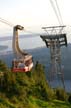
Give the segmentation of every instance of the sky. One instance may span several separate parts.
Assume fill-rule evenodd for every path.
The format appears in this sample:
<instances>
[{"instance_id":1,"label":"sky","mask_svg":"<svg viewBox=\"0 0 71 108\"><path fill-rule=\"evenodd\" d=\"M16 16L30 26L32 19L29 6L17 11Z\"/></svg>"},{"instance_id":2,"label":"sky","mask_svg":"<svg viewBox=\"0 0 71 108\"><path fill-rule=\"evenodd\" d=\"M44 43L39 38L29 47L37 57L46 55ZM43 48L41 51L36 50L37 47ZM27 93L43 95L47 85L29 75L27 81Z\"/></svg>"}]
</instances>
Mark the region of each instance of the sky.
<instances>
[{"instance_id":1,"label":"sky","mask_svg":"<svg viewBox=\"0 0 71 108\"><path fill-rule=\"evenodd\" d=\"M43 31L41 29L41 27L46 26L60 25L59 24L59 23L56 16L54 11L50 2L50 0L0 0L0 18L2 18L10 22L14 25L18 24L22 25L27 29L25 30L35 32L39 32ZM70 13L71 7L71 0L57 0L61 15L62 16L63 24L69 26L71 25L71 11ZM4 24L0 22L0 38L3 35L7 35L11 33L12 33L13 28L8 26L9 25ZM71 28L70 26L69 30L69 32ZM52 0L53 2L56 0Z\"/></svg>"}]
</instances>

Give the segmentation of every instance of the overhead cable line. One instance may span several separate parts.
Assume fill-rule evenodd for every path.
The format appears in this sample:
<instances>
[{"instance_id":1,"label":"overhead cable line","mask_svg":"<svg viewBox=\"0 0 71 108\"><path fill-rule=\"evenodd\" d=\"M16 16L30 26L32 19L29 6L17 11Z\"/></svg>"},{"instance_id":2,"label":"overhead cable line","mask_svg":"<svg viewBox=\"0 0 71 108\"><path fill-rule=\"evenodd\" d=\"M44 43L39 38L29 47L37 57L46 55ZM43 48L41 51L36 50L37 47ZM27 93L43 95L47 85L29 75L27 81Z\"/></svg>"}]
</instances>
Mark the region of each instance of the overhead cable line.
<instances>
[{"instance_id":1,"label":"overhead cable line","mask_svg":"<svg viewBox=\"0 0 71 108\"><path fill-rule=\"evenodd\" d=\"M41 35L43 33L38 33L26 30L27 29L22 30L33 35Z\"/></svg>"},{"instance_id":2,"label":"overhead cable line","mask_svg":"<svg viewBox=\"0 0 71 108\"><path fill-rule=\"evenodd\" d=\"M9 22L6 20L0 17L0 22L4 23L5 24L11 26L9 27L14 27L14 24L10 23L12 22ZM25 29L22 31L28 32L26 33L30 33L36 35L40 35L40 33L37 33L29 31Z\"/></svg>"},{"instance_id":3,"label":"overhead cable line","mask_svg":"<svg viewBox=\"0 0 71 108\"><path fill-rule=\"evenodd\" d=\"M63 22L61 13L58 5L57 0L55 0L56 4L59 14L62 24L63 26Z\"/></svg>"},{"instance_id":4,"label":"overhead cable line","mask_svg":"<svg viewBox=\"0 0 71 108\"><path fill-rule=\"evenodd\" d=\"M9 27L14 27L14 25L6 20L0 17L0 22L1 22L5 24L11 26ZM31 34L36 35L41 35L43 33L37 33L30 31L26 29L22 30L24 31Z\"/></svg>"},{"instance_id":5,"label":"overhead cable line","mask_svg":"<svg viewBox=\"0 0 71 108\"><path fill-rule=\"evenodd\" d=\"M10 26L11 27L15 26L14 25L6 20L0 17L0 22L5 23L5 24Z\"/></svg>"},{"instance_id":6,"label":"overhead cable line","mask_svg":"<svg viewBox=\"0 0 71 108\"><path fill-rule=\"evenodd\" d=\"M52 0L49 0L55 13L57 18L60 25L62 25L62 24L60 20L59 16L56 9Z\"/></svg>"},{"instance_id":7,"label":"overhead cable line","mask_svg":"<svg viewBox=\"0 0 71 108\"><path fill-rule=\"evenodd\" d=\"M0 22L4 23L5 24L11 26L9 27L14 27L14 24L10 23L12 22L9 22L6 20L0 17ZM30 31L26 29L25 29L22 31L35 35L41 35L42 33L37 33ZM45 33L43 33L43 34L44 34Z\"/></svg>"}]
</instances>

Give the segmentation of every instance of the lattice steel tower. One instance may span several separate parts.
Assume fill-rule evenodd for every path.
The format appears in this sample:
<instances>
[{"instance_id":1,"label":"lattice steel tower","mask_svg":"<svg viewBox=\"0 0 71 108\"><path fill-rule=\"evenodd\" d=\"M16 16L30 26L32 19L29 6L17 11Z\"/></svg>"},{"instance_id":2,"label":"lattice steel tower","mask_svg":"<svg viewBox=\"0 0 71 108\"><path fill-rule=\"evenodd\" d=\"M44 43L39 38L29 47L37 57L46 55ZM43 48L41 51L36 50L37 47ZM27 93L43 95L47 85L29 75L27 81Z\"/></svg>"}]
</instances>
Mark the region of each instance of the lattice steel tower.
<instances>
[{"instance_id":1,"label":"lattice steel tower","mask_svg":"<svg viewBox=\"0 0 71 108\"><path fill-rule=\"evenodd\" d=\"M61 62L61 47L63 46L67 46L67 41L66 34L65 34L62 32L65 27L66 26L55 26L51 27L45 27L41 28L43 29L48 33L45 35L40 35L40 36L45 43L48 48L50 48L51 62L51 66L49 74L49 79L51 83L53 80L60 81L62 83L64 90L65 88L64 79L64 75L63 68Z\"/></svg>"}]
</instances>

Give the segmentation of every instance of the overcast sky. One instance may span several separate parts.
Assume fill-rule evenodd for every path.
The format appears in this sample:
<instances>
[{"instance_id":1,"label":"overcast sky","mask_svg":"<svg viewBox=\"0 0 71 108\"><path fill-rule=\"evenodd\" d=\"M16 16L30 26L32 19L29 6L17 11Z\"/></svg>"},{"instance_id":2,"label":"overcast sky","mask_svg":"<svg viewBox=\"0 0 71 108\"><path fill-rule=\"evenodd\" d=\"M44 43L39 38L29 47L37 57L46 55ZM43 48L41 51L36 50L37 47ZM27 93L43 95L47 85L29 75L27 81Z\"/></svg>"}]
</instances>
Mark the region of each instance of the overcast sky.
<instances>
[{"instance_id":1,"label":"overcast sky","mask_svg":"<svg viewBox=\"0 0 71 108\"><path fill-rule=\"evenodd\" d=\"M54 11L50 2L50 0L0 0L0 17L14 24L14 25L19 24L23 25L27 30L31 30L37 32L35 31L40 31L40 30L42 26L46 26L59 25L59 23L56 16ZM63 20L63 24L66 25L71 25L71 0L57 0L61 15ZM7 33L6 34L11 32L12 34L12 28L11 28L8 26L0 22L0 34L4 35L2 34L5 33L3 34ZM55 0L53 0L54 3Z\"/></svg>"}]
</instances>

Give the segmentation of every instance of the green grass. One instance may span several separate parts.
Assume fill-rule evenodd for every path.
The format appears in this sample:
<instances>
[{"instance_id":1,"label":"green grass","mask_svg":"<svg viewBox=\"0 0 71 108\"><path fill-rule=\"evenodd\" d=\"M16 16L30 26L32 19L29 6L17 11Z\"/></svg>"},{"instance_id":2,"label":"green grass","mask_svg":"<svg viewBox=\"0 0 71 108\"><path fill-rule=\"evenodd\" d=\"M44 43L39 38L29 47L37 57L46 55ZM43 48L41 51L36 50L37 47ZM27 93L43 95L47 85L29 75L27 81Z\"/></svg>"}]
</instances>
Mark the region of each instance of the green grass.
<instances>
[{"instance_id":1,"label":"green grass","mask_svg":"<svg viewBox=\"0 0 71 108\"><path fill-rule=\"evenodd\" d=\"M71 108L71 104L68 103L68 102L57 100L45 101L35 98L37 97L30 96L28 99L27 103L25 104L24 105L23 101L21 101L16 98L13 99L15 100L9 100L5 98L5 99L0 98L0 108ZM24 100L24 99L23 98L23 100Z\"/></svg>"},{"instance_id":2,"label":"green grass","mask_svg":"<svg viewBox=\"0 0 71 108\"><path fill-rule=\"evenodd\" d=\"M0 99L0 108L17 108L15 106L6 99Z\"/></svg>"},{"instance_id":3,"label":"green grass","mask_svg":"<svg viewBox=\"0 0 71 108\"><path fill-rule=\"evenodd\" d=\"M46 80L43 68L43 66L39 64L35 66L35 67L32 71L30 75L26 73L13 73L9 70L8 69L5 64L2 64L4 63L0 61L0 66L1 72L3 68L4 70L4 76L0 77L0 108L71 108L71 104L68 103L68 102L56 100L55 99L67 100L67 94L63 91L65 90L59 89L58 88L55 92L54 90L50 88Z\"/></svg>"},{"instance_id":4,"label":"green grass","mask_svg":"<svg viewBox=\"0 0 71 108\"><path fill-rule=\"evenodd\" d=\"M30 99L29 99L31 104L35 106L38 106L36 107L30 107L33 108L71 108L71 104L69 104L69 103L64 101L54 100L46 102L35 98L30 97Z\"/></svg>"}]
</instances>

